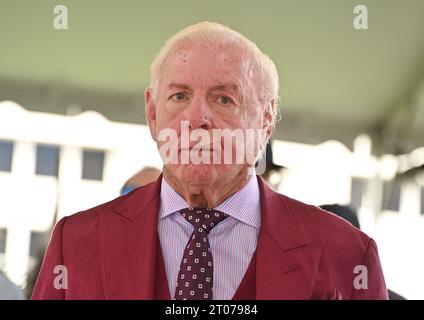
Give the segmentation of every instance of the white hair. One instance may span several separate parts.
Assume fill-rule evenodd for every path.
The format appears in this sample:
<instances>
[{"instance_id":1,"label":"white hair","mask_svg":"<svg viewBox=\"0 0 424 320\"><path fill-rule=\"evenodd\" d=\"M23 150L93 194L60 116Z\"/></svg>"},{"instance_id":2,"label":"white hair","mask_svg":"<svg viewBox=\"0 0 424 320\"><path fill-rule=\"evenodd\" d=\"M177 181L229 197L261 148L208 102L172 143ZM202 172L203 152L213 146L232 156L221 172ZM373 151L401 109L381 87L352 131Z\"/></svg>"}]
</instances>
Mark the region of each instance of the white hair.
<instances>
[{"instance_id":1,"label":"white hair","mask_svg":"<svg viewBox=\"0 0 424 320\"><path fill-rule=\"evenodd\" d=\"M252 60L257 79L255 91L257 99L260 103L268 105L273 98L275 101L275 108L271 110L273 118L272 123L273 130L278 119L278 95L279 81L277 69L273 61L257 47L257 45L238 32L228 27L218 23L204 21L187 27L177 33L166 41L165 45L161 49L151 64L150 71L151 81L150 86L154 98L156 99L161 75L166 61L170 53L183 46L192 45L216 48L225 46L226 49L234 49L238 52L245 53L250 60Z\"/></svg>"}]
</instances>

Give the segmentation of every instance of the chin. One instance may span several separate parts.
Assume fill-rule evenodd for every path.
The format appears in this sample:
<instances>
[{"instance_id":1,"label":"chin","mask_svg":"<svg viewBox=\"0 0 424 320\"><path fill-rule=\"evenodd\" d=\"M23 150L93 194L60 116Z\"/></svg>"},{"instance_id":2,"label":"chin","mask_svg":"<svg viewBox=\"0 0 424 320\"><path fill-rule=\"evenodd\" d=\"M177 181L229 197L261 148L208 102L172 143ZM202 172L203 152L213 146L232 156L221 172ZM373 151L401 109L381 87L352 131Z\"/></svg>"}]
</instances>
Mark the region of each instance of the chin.
<instances>
[{"instance_id":1,"label":"chin","mask_svg":"<svg viewBox=\"0 0 424 320\"><path fill-rule=\"evenodd\" d=\"M210 164L189 164L185 165L181 165L181 167L177 169L178 173L177 175L179 179L188 184L198 185L200 186L204 185L208 185L212 183L218 179L219 175L219 169L216 165Z\"/></svg>"}]
</instances>

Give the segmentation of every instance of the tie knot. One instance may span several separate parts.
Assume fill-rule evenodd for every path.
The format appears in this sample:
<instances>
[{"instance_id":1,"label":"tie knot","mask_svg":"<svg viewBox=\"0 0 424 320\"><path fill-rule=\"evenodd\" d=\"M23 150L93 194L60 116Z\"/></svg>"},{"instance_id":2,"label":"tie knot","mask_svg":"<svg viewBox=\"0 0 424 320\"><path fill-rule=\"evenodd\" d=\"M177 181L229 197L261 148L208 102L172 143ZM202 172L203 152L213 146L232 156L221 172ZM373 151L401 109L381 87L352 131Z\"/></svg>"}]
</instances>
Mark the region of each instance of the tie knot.
<instances>
[{"instance_id":1,"label":"tie knot","mask_svg":"<svg viewBox=\"0 0 424 320\"><path fill-rule=\"evenodd\" d=\"M179 211L185 219L196 228L202 230L197 231L205 230L208 234L211 229L215 227L218 223L225 219L228 215L222 212L209 208L194 208L190 207Z\"/></svg>"}]
</instances>

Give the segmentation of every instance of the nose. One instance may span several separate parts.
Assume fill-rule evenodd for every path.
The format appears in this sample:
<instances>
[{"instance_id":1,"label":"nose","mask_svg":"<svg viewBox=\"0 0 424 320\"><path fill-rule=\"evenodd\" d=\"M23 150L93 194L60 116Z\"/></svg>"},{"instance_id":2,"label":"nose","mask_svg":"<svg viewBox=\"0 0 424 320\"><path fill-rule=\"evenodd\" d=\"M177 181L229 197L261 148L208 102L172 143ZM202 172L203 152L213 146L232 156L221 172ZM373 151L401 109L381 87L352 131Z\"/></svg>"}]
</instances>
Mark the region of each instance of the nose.
<instances>
[{"instance_id":1,"label":"nose","mask_svg":"<svg viewBox=\"0 0 424 320\"><path fill-rule=\"evenodd\" d=\"M186 112L185 119L189 122L189 126L191 130L197 129L199 128L207 130L211 129L212 126L211 119L212 114L211 113L210 107L206 98L199 96L193 98L188 108L186 108Z\"/></svg>"}]
</instances>

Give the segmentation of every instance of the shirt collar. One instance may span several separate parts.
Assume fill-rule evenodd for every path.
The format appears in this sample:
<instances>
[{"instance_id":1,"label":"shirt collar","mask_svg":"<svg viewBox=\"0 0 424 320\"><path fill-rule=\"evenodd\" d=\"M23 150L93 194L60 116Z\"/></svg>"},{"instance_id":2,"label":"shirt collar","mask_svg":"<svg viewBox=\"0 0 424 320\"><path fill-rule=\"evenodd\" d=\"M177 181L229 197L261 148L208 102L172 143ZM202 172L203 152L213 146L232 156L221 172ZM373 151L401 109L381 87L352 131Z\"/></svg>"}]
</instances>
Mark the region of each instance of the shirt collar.
<instances>
[{"instance_id":1,"label":"shirt collar","mask_svg":"<svg viewBox=\"0 0 424 320\"><path fill-rule=\"evenodd\" d=\"M190 206L184 198L178 193L167 183L163 177L161 183L160 202L161 200L160 206L161 206L159 218L160 219L164 218L174 213Z\"/></svg>"},{"instance_id":2,"label":"shirt collar","mask_svg":"<svg viewBox=\"0 0 424 320\"><path fill-rule=\"evenodd\" d=\"M225 213L234 218L253 227L258 228L260 227L260 194L256 175L252 175L248 182L245 186L218 205L215 209ZM160 196L161 206L159 217L160 220L174 213L190 206L184 198L178 193L162 178L161 185L161 192Z\"/></svg>"}]
</instances>

